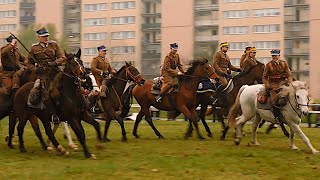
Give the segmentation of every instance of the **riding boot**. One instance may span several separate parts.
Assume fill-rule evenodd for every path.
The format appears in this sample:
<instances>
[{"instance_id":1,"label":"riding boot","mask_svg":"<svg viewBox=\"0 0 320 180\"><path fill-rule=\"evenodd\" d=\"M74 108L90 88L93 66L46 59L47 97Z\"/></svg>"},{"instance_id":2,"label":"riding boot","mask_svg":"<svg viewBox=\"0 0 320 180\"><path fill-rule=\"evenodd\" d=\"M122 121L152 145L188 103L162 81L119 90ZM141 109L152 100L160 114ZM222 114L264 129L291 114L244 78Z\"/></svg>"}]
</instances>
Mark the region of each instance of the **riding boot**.
<instances>
[{"instance_id":1,"label":"riding boot","mask_svg":"<svg viewBox=\"0 0 320 180\"><path fill-rule=\"evenodd\" d=\"M170 84L164 84L164 85L161 89L161 91L159 95L157 96L156 97L156 102L160 103L163 97L167 94L168 90L172 87Z\"/></svg>"},{"instance_id":2,"label":"riding boot","mask_svg":"<svg viewBox=\"0 0 320 180\"><path fill-rule=\"evenodd\" d=\"M40 82L40 79L37 79L35 82L34 86L33 87L30 91L28 99L28 104L33 105L37 105L41 102L41 98L42 94L41 87L42 86Z\"/></svg>"},{"instance_id":3,"label":"riding boot","mask_svg":"<svg viewBox=\"0 0 320 180\"><path fill-rule=\"evenodd\" d=\"M273 113L277 123L279 123L281 120L281 115L282 117L281 112L280 108L273 106Z\"/></svg>"}]
</instances>

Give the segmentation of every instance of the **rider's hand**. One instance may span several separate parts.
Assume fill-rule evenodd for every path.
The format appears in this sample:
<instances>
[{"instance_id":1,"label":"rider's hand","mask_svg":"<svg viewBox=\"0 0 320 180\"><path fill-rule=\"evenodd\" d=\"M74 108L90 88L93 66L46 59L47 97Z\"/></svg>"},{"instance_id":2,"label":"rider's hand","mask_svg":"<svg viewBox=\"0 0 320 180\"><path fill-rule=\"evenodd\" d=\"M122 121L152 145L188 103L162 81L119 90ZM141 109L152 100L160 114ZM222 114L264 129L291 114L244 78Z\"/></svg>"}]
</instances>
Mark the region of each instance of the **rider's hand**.
<instances>
[{"instance_id":1,"label":"rider's hand","mask_svg":"<svg viewBox=\"0 0 320 180\"><path fill-rule=\"evenodd\" d=\"M16 39L12 39L11 44L14 46L18 45L17 44L17 40Z\"/></svg>"},{"instance_id":2,"label":"rider's hand","mask_svg":"<svg viewBox=\"0 0 320 180\"><path fill-rule=\"evenodd\" d=\"M55 62L48 62L48 66L53 67L53 66L57 66L57 63Z\"/></svg>"},{"instance_id":3,"label":"rider's hand","mask_svg":"<svg viewBox=\"0 0 320 180\"><path fill-rule=\"evenodd\" d=\"M238 68L237 70L236 68L236 72L242 72L242 69Z\"/></svg>"},{"instance_id":4,"label":"rider's hand","mask_svg":"<svg viewBox=\"0 0 320 180\"><path fill-rule=\"evenodd\" d=\"M109 71L103 71L103 75L106 76L110 75L109 74Z\"/></svg>"},{"instance_id":5,"label":"rider's hand","mask_svg":"<svg viewBox=\"0 0 320 180\"><path fill-rule=\"evenodd\" d=\"M183 73L179 71L177 74L179 76L183 75Z\"/></svg>"},{"instance_id":6,"label":"rider's hand","mask_svg":"<svg viewBox=\"0 0 320 180\"><path fill-rule=\"evenodd\" d=\"M232 79L234 77L232 75L225 73L224 76L228 79Z\"/></svg>"}]
</instances>

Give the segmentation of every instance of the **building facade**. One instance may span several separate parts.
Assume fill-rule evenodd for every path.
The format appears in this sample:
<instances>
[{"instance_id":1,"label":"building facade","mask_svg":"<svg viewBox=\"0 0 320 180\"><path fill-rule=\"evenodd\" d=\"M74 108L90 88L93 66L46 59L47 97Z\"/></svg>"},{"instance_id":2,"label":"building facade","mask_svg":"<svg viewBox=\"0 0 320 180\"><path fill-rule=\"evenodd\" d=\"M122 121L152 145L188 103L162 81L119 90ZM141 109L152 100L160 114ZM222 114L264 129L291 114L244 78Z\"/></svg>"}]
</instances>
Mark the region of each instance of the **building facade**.
<instances>
[{"instance_id":1,"label":"building facade","mask_svg":"<svg viewBox=\"0 0 320 180\"><path fill-rule=\"evenodd\" d=\"M0 44L1 46L7 43L5 39L10 35L9 32L16 34L19 29L20 25L19 2L20 1L14 0L0 0Z\"/></svg>"}]
</instances>

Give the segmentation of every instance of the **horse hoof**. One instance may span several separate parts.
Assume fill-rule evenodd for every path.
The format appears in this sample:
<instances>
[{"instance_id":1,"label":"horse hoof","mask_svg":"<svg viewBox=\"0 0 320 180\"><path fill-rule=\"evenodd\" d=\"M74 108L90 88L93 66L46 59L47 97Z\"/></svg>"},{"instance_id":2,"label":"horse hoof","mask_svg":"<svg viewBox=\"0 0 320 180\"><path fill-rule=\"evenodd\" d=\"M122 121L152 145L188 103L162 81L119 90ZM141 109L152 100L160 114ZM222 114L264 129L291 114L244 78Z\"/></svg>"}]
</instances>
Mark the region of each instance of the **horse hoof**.
<instances>
[{"instance_id":1,"label":"horse hoof","mask_svg":"<svg viewBox=\"0 0 320 180\"><path fill-rule=\"evenodd\" d=\"M320 152L318 150L314 150L313 152L312 150L312 154L318 154Z\"/></svg>"},{"instance_id":2,"label":"horse hoof","mask_svg":"<svg viewBox=\"0 0 320 180\"><path fill-rule=\"evenodd\" d=\"M60 154L63 155L68 155L69 153L69 152L65 150L67 149L65 149L60 145L58 145L57 149Z\"/></svg>"},{"instance_id":3,"label":"horse hoof","mask_svg":"<svg viewBox=\"0 0 320 180\"><path fill-rule=\"evenodd\" d=\"M199 135L198 134L198 139L203 140L205 139L203 136Z\"/></svg>"},{"instance_id":4,"label":"horse hoof","mask_svg":"<svg viewBox=\"0 0 320 180\"><path fill-rule=\"evenodd\" d=\"M9 149L14 149L14 146L12 145L8 145Z\"/></svg>"},{"instance_id":5,"label":"horse hoof","mask_svg":"<svg viewBox=\"0 0 320 180\"><path fill-rule=\"evenodd\" d=\"M166 139L161 135L157 137L160 139Z\"/></svg>"},{"instance_id":6,"label":"horse hoof","mask_svg":"<svg viewBox=\"0 0 320 180\"><path fill-rule=\"evenodd\" d=\"M27 152L25 148L20 148L20 152L22 153L26 153Z\"/></svg>"},{"instance_id":7,"label":"horse hoof","mask_svg":"<svg viewBox=\"0 0 320 180\"><path fill-rule=\"evenodd\" d=\"M211 134L206 135L211 138L213 138L213 135Z\"/></svg>"},{"instance_id":8,"label":"horse hoof","mask_svg":"<svg viewBox=\"0 0 320 180\"><path fill-rule=\"evenodd\" d=\"M252 145L256 146L260 146L260 143L256 142L251 142Z\"/></svg>"},{"instance_id":9,"label":"horse hoof","mask_svg":"<svg viewBox=\"0 0 320 180\"><path fill-rule=\"evenodd\" d=\"M240 140L241 139L237 138L235 139L234 140L235 144L238 145L240 144Z\"/></svg>"},{"instance_id":10,"label":"horse hoof","mask_svg":"<svg viewBox=\"0 0 320 180\"><path fill-rule=\"evenodd\" d=\"M190 138L191 136L191 135L186 133L184 136L185 141L186 140Z\"/></svg>"},{"instance_id":11,"label":"horse hoof","mask_svg":"<svg viewBox=\"0 0 320 180\"><path fill-rule=\"evenodd\" d=\"M93 154L91 154L90 157L90 159L95 160L98 158Z\"/></svg>"},{"instance_id":12,"label":"horse hoof","mask_svg":"<svg viewBox=\"0 0 320 180\"><path fill-rule=\"evenodd\" d=\"M8 134L5 138L5 142L8 142L9 141L9 137Z\"/></svg>"},{"instance_id":13,"label":"horse hoof","mask_svg":"<svg viewBox=\"0 0 320 180\"><path fill-rule=\"evenodd\" d=\"M52 151L54 149L50 146L47 146L46 149L48 151Z\"/></svg>"},{"instance_id":14,"label":"horse hoof","mask_svg":"<svg viewBox=\"0 0 320 180\"><path fill-rule=\"evenodd\" d=\"M111 140L107 138L103 138L103 141L106 142L110 142Z\"/></svg>"},{"instance_id":15,"label":"horse hoof","mask_svg":"<svg viewBox=\"0 0 320 180\"><path fill-rule=\"evenodd\" d=\"M75 144L71 144L68 146L74 150L72 151L78 151L79 149L79 147Z\"/></svg>"}]
</instances>

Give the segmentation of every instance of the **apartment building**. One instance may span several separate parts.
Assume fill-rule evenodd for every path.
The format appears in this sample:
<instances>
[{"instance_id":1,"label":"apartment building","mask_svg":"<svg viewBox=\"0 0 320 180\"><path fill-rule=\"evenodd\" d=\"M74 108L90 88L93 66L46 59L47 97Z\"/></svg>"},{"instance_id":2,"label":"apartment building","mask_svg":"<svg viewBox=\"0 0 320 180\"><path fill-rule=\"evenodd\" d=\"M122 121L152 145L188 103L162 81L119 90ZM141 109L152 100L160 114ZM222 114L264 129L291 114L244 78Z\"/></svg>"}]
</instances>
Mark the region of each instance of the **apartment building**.
<instances>
[{"instance_id":1,"label":"apartment building","mask_svg":"<svg viewBox=\"0 0 320 180\"><path fill-rule=\"evenodd\" d=\"M19 2L16 0L0 0L0 44L1 46L7 43L5 39L10 35L9 32L15 33L18 31L19 27L19 20L20 22L19 16L20 18L19 11Z\"/></svg>"},{"instance_id":2,"label":"apartment building","mask_svg":"<svg viewBox=\"0 0 320 180\"><path fill-rule=\"evenodd\" d=\"M124 65L125 61L131 62L141 71L140 63L141 55L141 33L140 29L141 25L141 5L140 1L120 0L115 1L113 0L82 0L81 21L82 25L81 34L81 46L83 50L82 58L87 65L89 65L92 59L98 54L97 47L103 44L108 47L108 51L107 55L112 65L115 69L119 69Z\"/></svg>"},{"instance_id":3,"label":"apartment building","mask_svg":"<svg viewBox=\"0 0 320 180\"><path fill-rule=\"evenodd\" d=\"M240 62L240 58L243 53L246 46L253 46L257 48L257 59L264 63L268 62L271 58L270 54L270 50L274 48L280 48L282 51L282 56L284 56L284 20L283 15L284 11L283 0L220 0L219 9L220 9L219 14L220 19L219 28L219 38L220 42L228 41L230 45L229 55L233 64L238 66Z\"/></svg>"}]
</instances>

